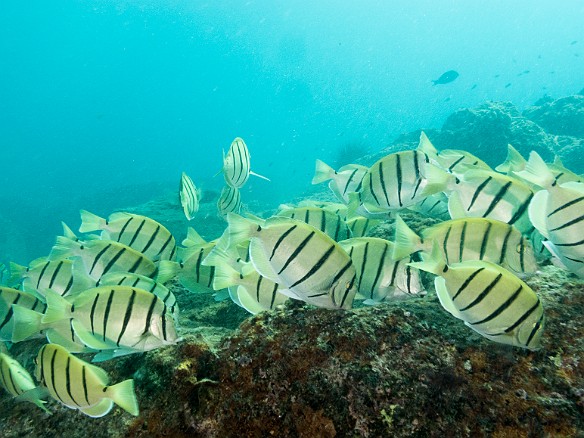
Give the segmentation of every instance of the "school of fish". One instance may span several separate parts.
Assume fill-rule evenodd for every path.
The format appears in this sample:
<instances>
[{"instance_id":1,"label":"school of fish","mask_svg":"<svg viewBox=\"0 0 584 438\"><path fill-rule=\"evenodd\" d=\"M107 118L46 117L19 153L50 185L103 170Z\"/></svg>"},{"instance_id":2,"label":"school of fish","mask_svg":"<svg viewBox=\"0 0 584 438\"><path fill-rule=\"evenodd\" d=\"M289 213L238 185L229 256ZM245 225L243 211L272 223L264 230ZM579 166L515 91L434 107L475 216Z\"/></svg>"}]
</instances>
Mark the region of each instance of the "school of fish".
<instances>
[{"instance_id":1,"label":"school of fish","mask_svg":"<svg viewBox=\"0 0 584 438\"><path fill-rule=\"evenodd\" d=\"M482 336L493 341L531 350L540 349L545 323L544 307L535 292L524 282L546 259L584 279L584 178L566 169L559 160L548 165L533 151L526 160L510 144L507 160L495 169L468 152L460 150L437 150L423 132L417 149L391 153L369 167L350 163L336 170L317 159L313 184L327 182L338 203L306 200L298 205L282 205L271 217L261 218L243 210L240 189L252 175L267 179L251 171L250 156L246 143L238 136L224 155L222 173L226 183L217 202L218 214L228 222L223 234L208 243L191 226L180 246L165 226L148 217L118 211L105 219L81 209L80 236L63 223L63 235L58 237L51 253L24 266L13 263L0 269L0 385L18 401L30 401L46 411L48 398L93 417L105 416L116 405L135 416L139 409L132 379L111 385L104 370L79 358L77 354L91 354L94 363L175 344L180 341L179 310L174 293L165 283L175 278L184 288L193 293L213 293L216 300L229 299L252 314L274 309L291 299L328 309L351 309L357 299L367 306L426 294L420 271L432 273L436 294L445 310ZM27 370L9 355L8 345L40 337L47 341L35 357L35 382ZM187 221L196 221L201 192L183 171L178 196ZM415 233L399 214L407 210L434 218L438 223ZM369 236L374 228L385 221L394 222L394 241Z\"/></svg>"}]
</instances>

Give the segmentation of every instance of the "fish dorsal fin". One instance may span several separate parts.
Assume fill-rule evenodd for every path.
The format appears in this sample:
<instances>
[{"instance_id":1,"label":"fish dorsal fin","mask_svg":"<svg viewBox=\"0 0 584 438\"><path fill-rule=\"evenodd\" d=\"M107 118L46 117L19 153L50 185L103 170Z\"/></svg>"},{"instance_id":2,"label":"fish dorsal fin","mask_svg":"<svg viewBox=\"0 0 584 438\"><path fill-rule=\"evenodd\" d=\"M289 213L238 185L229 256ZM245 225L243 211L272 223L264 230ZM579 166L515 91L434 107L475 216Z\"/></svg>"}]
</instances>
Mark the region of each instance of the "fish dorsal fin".
<instances>
[{"instance_id":1,"label":"fish dorsal fin","mask_svg":"<svg viewBox=\"0 0 584 438\"><path fill-rule=\"evenodd\" d=\"M187 231L187 238L182 241L182 245L189 247L195 246L202 245L207 243L199 234L194 228L188 226Z\"/></svg>"},{"instance_id":2,"label":"fish dorsal fin","mask_svg":"<svg viewBox=\"0 0 584 438\"><path fill-rule=\"evenodd\" d=\"M510 144L508 144L508 150L506 160L501 164L495 168L496 171L508 174L512 172L520 171L524 169L527 162L523 156Z\"/></svg>"},{"instance_id":3,"label":"fish dorsal fin","mask_svg":"<svg viewBox=\"0 0 584 438\"><path fill-rule=\"evenodd\" d=\"M424 131L421 131L419 143L417 149L419 151L425 153L430 156L430 157L435 158L438 153L437 149L436 148L431 142L427 136Z\"/></svg>"}]
</instances>

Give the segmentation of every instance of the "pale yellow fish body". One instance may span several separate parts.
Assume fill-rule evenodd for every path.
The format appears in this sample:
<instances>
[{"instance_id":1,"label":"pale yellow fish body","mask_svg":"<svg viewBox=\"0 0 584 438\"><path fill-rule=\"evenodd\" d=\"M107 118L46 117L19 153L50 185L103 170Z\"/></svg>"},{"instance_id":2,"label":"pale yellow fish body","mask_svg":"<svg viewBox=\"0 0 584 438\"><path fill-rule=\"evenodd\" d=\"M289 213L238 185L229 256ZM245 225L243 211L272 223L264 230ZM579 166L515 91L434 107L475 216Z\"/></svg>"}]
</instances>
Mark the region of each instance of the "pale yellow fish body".
<instances>
[{"instance_id":1,"label":"pale yellow fish body","mask_svg":"<svg viewBox=\"0 0 584 438\"><path fill-rule=\"evenodd\" d=\"M85 414L94 417L100 417L109 413L115 403L133 415L138 415L138 405L134 391L133 380L128 380L112 386L108 386L109 379L105 371L78 358L71 354L64 347L53 344L49 344L42 347L37 356L35 376L48 391L52 398L70 408L79 410Z\"/></svg>"},{"instance_id":2,"label":"pale yellow fish body","mask_svg":"<svg viewBox=\"0 0 584 438\"><path fill-rule=\"evenodd\" d=\"M341 216L323 208L313 207L296 207L290 208L282 209L276 213L276 216L292 218L302 221L314 227L323 232L336 241L345 240L351 237L350 231L346 223Z\"/></svg>"},{"instance_id":3,"label":"pale yellow fish body","mask_svg":"<svg viewBox=\"0 0 584 438\"><path fill-rule=\"evenodd\" d=\"M0 341L12 341L12 337L15 321L14 322L13 304L33 311L44 312L46 305L40 298L32 294L11 288L5 287L0 287Z\"/></svg>"},{"instance_id":4,"label":"pale yellow fish body","mask_svg":"<svg viewBox=\"0 0 584 438\"><path fill-rule=\"evenodd\" d=\"M199 192L191 178L183 171L181 178L180 186L179 191L179 195L184 214L187 220L192 220L199 209L199 205L200 197Z\"/></svg>"}]
</instances>

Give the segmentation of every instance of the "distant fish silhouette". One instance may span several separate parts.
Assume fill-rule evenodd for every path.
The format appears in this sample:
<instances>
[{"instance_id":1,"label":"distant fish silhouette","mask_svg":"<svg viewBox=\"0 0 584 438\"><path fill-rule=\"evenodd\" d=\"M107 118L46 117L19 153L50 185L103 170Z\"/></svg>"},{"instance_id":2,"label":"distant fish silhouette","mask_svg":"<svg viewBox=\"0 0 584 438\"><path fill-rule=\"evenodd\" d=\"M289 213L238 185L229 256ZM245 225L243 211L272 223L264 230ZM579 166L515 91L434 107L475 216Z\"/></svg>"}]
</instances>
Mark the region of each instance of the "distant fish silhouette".
<instances>
[{"instance_id":1,"label":"distant fish silhouette","mask_svg":"<svg viewBox=\"0 0 584 438\"><path fill-rule=\"evenodd\" d=\"M452 82L459 77L459 73L453 70L451 70L442 74L437 80L433 80L433 85L446 84Z\"/></svg>"},{"instance_id":2,"label":"distant fish silhouette","mask_svg":"<svg viewBox=\"0 0 584 438\"><path fill-rule=\"evenodd\" d=\"M475 83L475 85L474 83L470 89L473 90L474 89L479 85Z\"/></svg>"},{"instance_id":3,"label":"distant fish silhouette","mask_svg":"<svg viewBox=\"0 0 584 438\"><path fill-rule=\"evenodd\" d=\"M570 44L570 45L574 45L577 44L578 41L577 40L573 40Z\"/></svg>"},{"instance_id":4,"label":"distant fish silhouette","mask_svg":"<svg viewBox=\"0 0 584 438\"><path fill-rule=\"evenodd\" d=\"M509 88L512 84L511 83L507 83L505 86L505 88Z\"/></svg>"}]
</instances>

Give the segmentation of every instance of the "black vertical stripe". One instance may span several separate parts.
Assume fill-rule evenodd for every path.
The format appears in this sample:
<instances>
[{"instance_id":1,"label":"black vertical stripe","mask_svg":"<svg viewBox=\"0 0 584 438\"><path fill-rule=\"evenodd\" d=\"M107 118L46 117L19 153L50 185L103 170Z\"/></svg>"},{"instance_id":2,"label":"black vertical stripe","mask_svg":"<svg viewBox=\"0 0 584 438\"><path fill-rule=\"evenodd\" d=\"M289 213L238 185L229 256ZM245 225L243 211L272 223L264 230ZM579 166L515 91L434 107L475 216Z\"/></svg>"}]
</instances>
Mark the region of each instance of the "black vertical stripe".
<instances>
[{"instance_id":1,"label":"black vertical stripe","mask_svg":"<svg viewBox=\"0 0 584 438\"><path fill-rule=\"evenodd\" d=\"M539 298L538 298L535 304L518 318L515 322L506 329L505 328L505 333L508 333L512 331L522 323L540 306L540 302Z\"/></svg>"},{"instance_id":2,"label":"black vertical stripe","mask_svg":"<svg viewBox=\"0 0 584 438\"><path fill-rule=\"evenodd\" d=\"M491 283L485 287L481 293L477 295L477 297L469 304L463 308L460 309L461 312L469 309L475 306L481 302L491 291L497 284L500 280L502 277L502 273L499 273Z\"/></svg>"},{"instance_id":3,"label":"black vertical stripe","mask_svg":"<svg viewBox=\"0 0 584 438\"><path fill-rule=\"evenodd\" d=\"M335 229L334 240L337 241L339 240L339 235L341 224L341 220L340 216L337 215L336 218L336 225Z\"/></svg>"},{"instance_id":4,"label":"black vertical stripe","mask_svg":"<svg viewBox=\"0 0 584 438\"><path fill-rule=\"evenodd\" d=\"M479 260L483 260L486 250L488 242L489 236L492 226L492 222L489 221L481 242L480 252L479 256Z\"/></svg>"},{"instance_id":5,"label":"black vertical stripe","mask_svg":"<svg viewBox=\"0 0 584 438\"><path fill-rule=\"evenodd\" d=\"M142 253L146 253L147 249L148 250L155 240L160 231L161 227L159 224L156 227L155 231L150 238L143 249L141 251Z\"/></svg>"},{"instance_id":6,"label":"black vertical stripe","mask_svg":"<svg viewBox=\"0 0 584 438\"><path fill-rule=\"evenodd\" d=\"M132 293L129 299L128 305L127 305L121 330L118 337L116 344L119 348L120 342L126 330L130 320L132 313L135 299L136 295L136 290L132 288Z\"/></svg>"},{"instance_id":7,"label":"black vertical stripe","mask_svg":"<svg viewBox=\"0 0 584 438\"><path fill-rule=\"evenodd\" d=\"M17 304L19 301L22 295L19 293L17 293L14 300L10 303L6 302L6 304L8 307L8 311L3 321L0 325L0 330L10 321L13 315L13 309L12 305Z\"/></svg>"},{"instance_id":8,"label":"black vertical stripe","mask_svg":"<svg viewBox=\"0 0 584 438\"><path fill-rule=\"evenodd\" d=\"M90 270L89 269L89 274L91 275L98 262L100 259L104 254L112 245L113 244L108 244L100 251L99 251L94 260Z\"/></svg>"},{"instance_id":9,"label":"black vertical stripe","mask_svg":"<svg viewBox=\"0 0 584 438\"><path fill-rule=\"evenodd\" d=\"M530 344L533 338L540 328L544 318L544 314L542 312L542 314L537 322L534 326L525 344L527 347Z\"/></svg>"},{"instance_id":10,"label":"black vertical stripe","mask_svg":"<svg viewBox=\"0 0 584 438\"><path fill-rule=\"evenodd\" d=\"M342 195L345 195L349 187L352 180L356 173L357 173L358 169L357 168L353 170L348 179L343 190Z\"/></svg>"},{"instance_id":11,"label":"black vertical stripe","mask_svg":"<svg viewBox=\"0 0 584 438\"><path fill-rule=\"evenodd\" d=\"M137 257L136 261L134 263L128 270L129 273L135 273L139 268L141 264L145 259L145 257L139 256L141 257Z\"/></svg>"},{"instance_id":12,"label":"black vertical stripe","mask_svg":"<svg viewBox=\"0 0 584 438\"><path fill-rule=\"evenodd\" d=\"M117 242L121 242L120 241L125 232L127 228L134 218L132 215L125 223L122 227L117 238Z\"/></svg>"},{"instance_id":13,"label":"black vertical stripe","mask_svg":"<svg viewBox=\"0 0 584 438\"><path fill-rule=\"evenodd\" d=\"M492 179L492 176L489 176L478 186L472 196L471 201L466 211L470 211L476 200L481 192L488 184Z\"/></svg>"},{"instance_id":14,"label":"black vertical stripe","mask_svg":"<svg viewBox=\"0 0 584 438\"><path fill-rule=\"evenodd\" d=\"M65 288L62 293L62 296L65 296L71 289L73 285L74 279L73 275L71 275Z\"/></svg>"},{"instance_id":15,"label":"black vertical stripe","mask_svg":"<svg viewBox=\"0 0 584 438\"><path fill-rule=\"evenodd\" d=\"M352 279L346 287L345 289L345 293L343 295L340 305L342 308L350 291L353 287L356 277L356 275L353 275Z\"/></svg>"},{"instance_id":16,"label":"black vertical stripe","mask_svg":"<svg viewBox=\"0 0 584 438\"><path fill-rule=\"evenodd\" d=\"M274 256L276 251L282 242L293 230L297 228L297 225L293 225L280 236L276 242L269 258L270 262Z\"/></svg>"},{"instance_id":17,"label":"black vertical stripe","mask_svg":"<svg viewBox=\"0 0 584 438\"><path fill-rule=\"evenodd\" d=\"M564 223L564 224L548 230L548 232L557 231L575 224L584 220L584 215L582 215L577 218L575 218L569 221Z\"/></svg>"},{"instance_id":18,"label":"black vertical stripe","mask_svg":"<svg viewBox=\"0 0 584 438\"><path fill-rule=\"evenodd\" d=\"M396 158L396 174L397 188L398 202L400 207L402 207L403 206L402 201L402 173L401 160L401 156L398 152L395 156Z\"/></svg>"},{"instance_id":19,"label":"black vertical stripe","mask_svg":"<svg viewBox=\"0 0 584 438\"><path fill-rule=\"evenodd\" d=\"M290 256L286 261L283 266L278 273L278 275L282 273L287 267L298 255L307 244L312 238L314 236L315 232L316 231L311 231L307 236L293 252Z\"/></svg>"},{"instance_id":20,"label":"black vertical stripe","mask_svg":"<svg viewBox=\"0 0 584 438\"><path fill-rule=\"evenodd\" d=\"M54 392L58 399L64 404L66 404L61 397L58 392L55 383L55 364L56 356L58 351L55 347L52 355L50 368L51 374L51 384Z\"/></svg>"},{"instance_id":21,"label":"black vertical stripe","mask_svg":"<svg viewBox=\"0 0 584 438\"><path fill-rule=\"evenodd\" d=\"M126 250L126 249L127 248L123 247L112 257L106 265L100 276L102 276L106 274L111 269Z\"/></svg>"},{"instance_id":22,"label":"black vertical stripe","mask_svg":"<svg viewBox=\"0 0 584 438\"><path fill-rule=\"evenodd\" d=\"M518 297L522 290L524 286L520 285L519 286L512 295L496 309L492 313L481 320L474 322L468 322L472 325L477 325L485 323L492 320L498 316L504 311L509 308Z\"/></svg>"},{"instance_id":23,"label":"black vertical stripe","mask_svg":"<svg viewBox=\"0 0 584 438\"><path fill-rule=\"evenodd\" d=\"M377 205L380 205L380 203L375 193L372 176L372 174L373 173L369 172L369 184L370 192L374 199Z\"/></svg>"},{"instance_id":24,"label":"black vertical stripe","mask_svg":"<svg viewBox=\"0 0 584 438\"><path fill-rule=\"evenodd\" d=\"M43 267L39 275L37 282L36 289L39 289L39 286L46 270L50 264L52 262L48 261L47 261Z\"/></svg>"},{"instance_id":25,"label":"black vertical stripe","mask_svg":"<svg viewBox=\"0 0 584 438\"><path fill-rule=\"evenodd\" d=\"M90 403L88 397L87 377L86 374L86 366L84 365L82 365L82 382L84 393L85 400L88 406Z\"/></svg>"},{"instance_id":26,"label":"black vertical stripe","mask_svg":"<svg viewBox=\"0 0 584 438\"><path fill-rule=\"evenodd\" d=\"M146 222L146 221L145 217L140 223L136 230L135 231L133 236L128 244L128 246L132 247L132 246L140 234L141 231Z\"/></svg>"},{"instance_id":27,"label":"black vertical stripe","mask_svg":"<svg viewBox=\"0 0 584 438\"><path fill-rule=\"evenodd\" d=\"M279 286L277 283L274 283L274 285L272 291L270 305L270 309L273 309Z\"/></svg>"},{"instance_id":28,"label":"black vertical stripe","mask_svg":"<svg viewBox=\"0 0 584 438\"><path fill-rule=\"evenodd\" d=\"M201 265L203 257L204 249L200 249L199 252L195 267L196 281L198 283L200 279L200 275Z\"/></svg>"},{"instance_id":29,"label":"black vertical stripe","mask_svg":"<svg viewBox=\"0 0 584 438\"><path fill-rule=\"evenodd\" d=\"M463 155L456 160L448 167L448 171L451 172L453 172L452 171L456 165L458 165L465 157L465 155Z\"/></svg>"},{"instance_id":30,"label":"black vertical stripe","mask_svg":"<svg viewBox=\"0 0 584 438\"><path fill-rule=\"evenodd\" d=\"M66 370L65 368L66 376L66 389L67 393L72 401L78 406L81 406L75 399L72 394L71 389L71 371L70 366L71 358L69 355L67 358Z\"/></svg>"},{"instance_id":31,"label":"black vertical stripe","mask_svg":"<svg viewBox=\"0 0 584 438\"><path fill-rule=\"evenodd\" d=\"M321 211L320 230L324 232L326 232L326 213L324 209L322 210Z\"/></svg>"},{"instance_id":32,"label":"black vertical stripe","mask_svg":"<svg viewBox=\"0 0 584 438\"><path fill-rule=\"evenodd\" d=\"M459 246L459 252L458 261L462 263L466 235L466 231L468 223L468 221L464 221L463 226L461 232Z\"/></svg>"},{"instance_id":33,"label":"black vertical stripe","mask_svg":"<svg viewBox=\"0 0 584 438\"><path fill-rule=\"evenodd\" d=\"M90 314L91 330L92 334L95 334L95 315L96 307L100 297L100 293L97 293L94 299L94 301L91 308Z\"/></svg>"},{"instance_id":34,"label":"black vertical stripe","mask_svg":"<svg viewBox=\"0 0 584 438\"><path fill-rule=\"evenodd\" d=\"M531 192L527 198L522 204L512 217L508 222L512 226L515 222L521 218L527 209L535 193Z\"/></svg>"},{"instance_id":35,"label":"black vertical stripe","mask_svg":"<svg viewBox=\"0 0 584 438\"><path fill-rule=\"evenodd\" d=\"M164 342L165 341L167 341L167 334L166 317L167 309L166 305L164 305L161 317L162 334Z\"/></svg>"},{"instance_id":36,"label":"black vertical stripe","mask_svg":"<svg viewBox=\"0 0 584 438\"><path fill-rule=\"evenodd\" d=\"M155 257L157 257L161 255L164 251L168 245L169 245L173 238L172 234L169 233L169 235L167 239L158 252ZM174 248L169 258L171 260L174 253Z\"/></svg>"},{"instance_id":37,"label":"black vertical stripe","mask_svg":"<svg viewBox=\"0 0 584 438\"><path fill-rule=\"evenodd\" d=\"M290 289L307 280L317 272L324 264L328 259L335 249L335 245L331 245L329 248L305 275L290 286L289 287ZM333 278L333 285L335 281Z\"/></svg>"},{"instance_id":38,"label":"black vertical stripe","mask_svg":"<svg viewBox=\"0 0 584 438\"><path fill-rule=\"evenodd\" d=\"M358 276L358 280L357 289L360 290L361 285L366 267L367 263L368 252L369 246L369 242L367 242L364 247L363 252L363 256L360 269L360 272Z\"/></svg>"},{"instance_id":39,"label":"black vertical stripe","mask_svg":"<svg viewBox=\"0 0 584 438\"><path fill-rule=\"evenodd\" d=\"M260 296L261 286L263 280L263 276L262 275L258 275L258 279L256 283L256 299L259 303L260 300Z\"/></svg>"},{"instance_id":40,"label":"black vertical stripe","mask_svg":"<svg viewBox=\"0 0 584 438\"><path fill-rule=\"evenodd\" d=\"M384 178L383 165L383 161L379 163L379 175L380 185L382 189L387 205L389 206L390 204L388 196L387 189Z\"/></svg>"},{"instance_id":41,"label":"black vertical stripe","mask_svg":"<svg viewBox=\"0 0 584 438\"><path fill-rule=\"evenodd\" d=\"M157 302L157 298L155 294L154 296L153 294L151 303L148 310L145 322L145 326L142 335L144 335L148 332L150 327L150 323L154 309L155 306Z\"/></svg>"},{"instance_id":42,"label":"black vertical stripe","mask_svg":"<svg viewBox=\"0 0 584 438\"><path fill-rule=\"evenodd\" d=\"M464 291L472 281L479 273L485 269L486 268L482 267L473 272L461 285L457 291L454 295L452 299L454 301L460 294L460 293Z\"/></svg>"},{"instance_id":43,"label":"black vertical stripe","mask_svg":"<svg viewBox=\"0 0 584 438\"><path fill-rule=\"evenodd\" d=\"M504 259L506 258L506 254L508 243L508 241L513 231L513 227L509 226L506 234L503 241L501 249L501 252L498 264L502 264Z\"/></svg>"},{"instance_id":44,"label":"black vertical stripe","mask_svg":"<svg viewBox=\"0 0 584 438\"><path fill-rule=\"evenodd\" d=\"M114 289L111 289L108 298L106 305L103 322L103 341L105 341L107 336L107 325L111 308L112 303L115 291Z\"/></svg>"},{"instance_id":45,"label":"black vertical stripe","mask_svg":"<svg viewBox=\"0 0 584 438\"><path fill-rule=\"evenodd\" d=\"M386 243L384 246L383 252L378 263L378 264L375 276L373 280L370 296L371 300L373 297L374 292L378 286L378 282L379 282L381 276L381 272L383 271L385 259L388 251L388 246Z\"/></svg>"},{"instance_id":46,"label":"black vertical stripe","mask_svg":"<svg viewBox=\"0 0 584 438\"><path fill-rule=\"evenodd\" d=\"M550 217L556 213L566 208L571 206L584 200L584 196L581 196L566 203L558 207L549 213L548 213L547 217L549 218Z\"/></svg>"},{"instance_id":47,"label":"black vertical stripe","mask_svg":"<svg viewBox=\"0 0 584 438\"><path fill-rule=\"evenodd\" d=\"M448 252L448 242L451 230L452 230L452 225L449 225L442 244L446 262L447 264L450 263Z\"/></svg>"},{"instance_id":48,"label":"black vertical stripe","mask_svg":"<svg viewBox=\"0 0 584 438\"><path fill-rule=\"evenodd\" d=\"M509 181L501 187L493 198L492 198L490 203L488 207L485 211L482 216L487 217L504 197L510 187L513 181Z\"/></svg>"}]
</instances>

